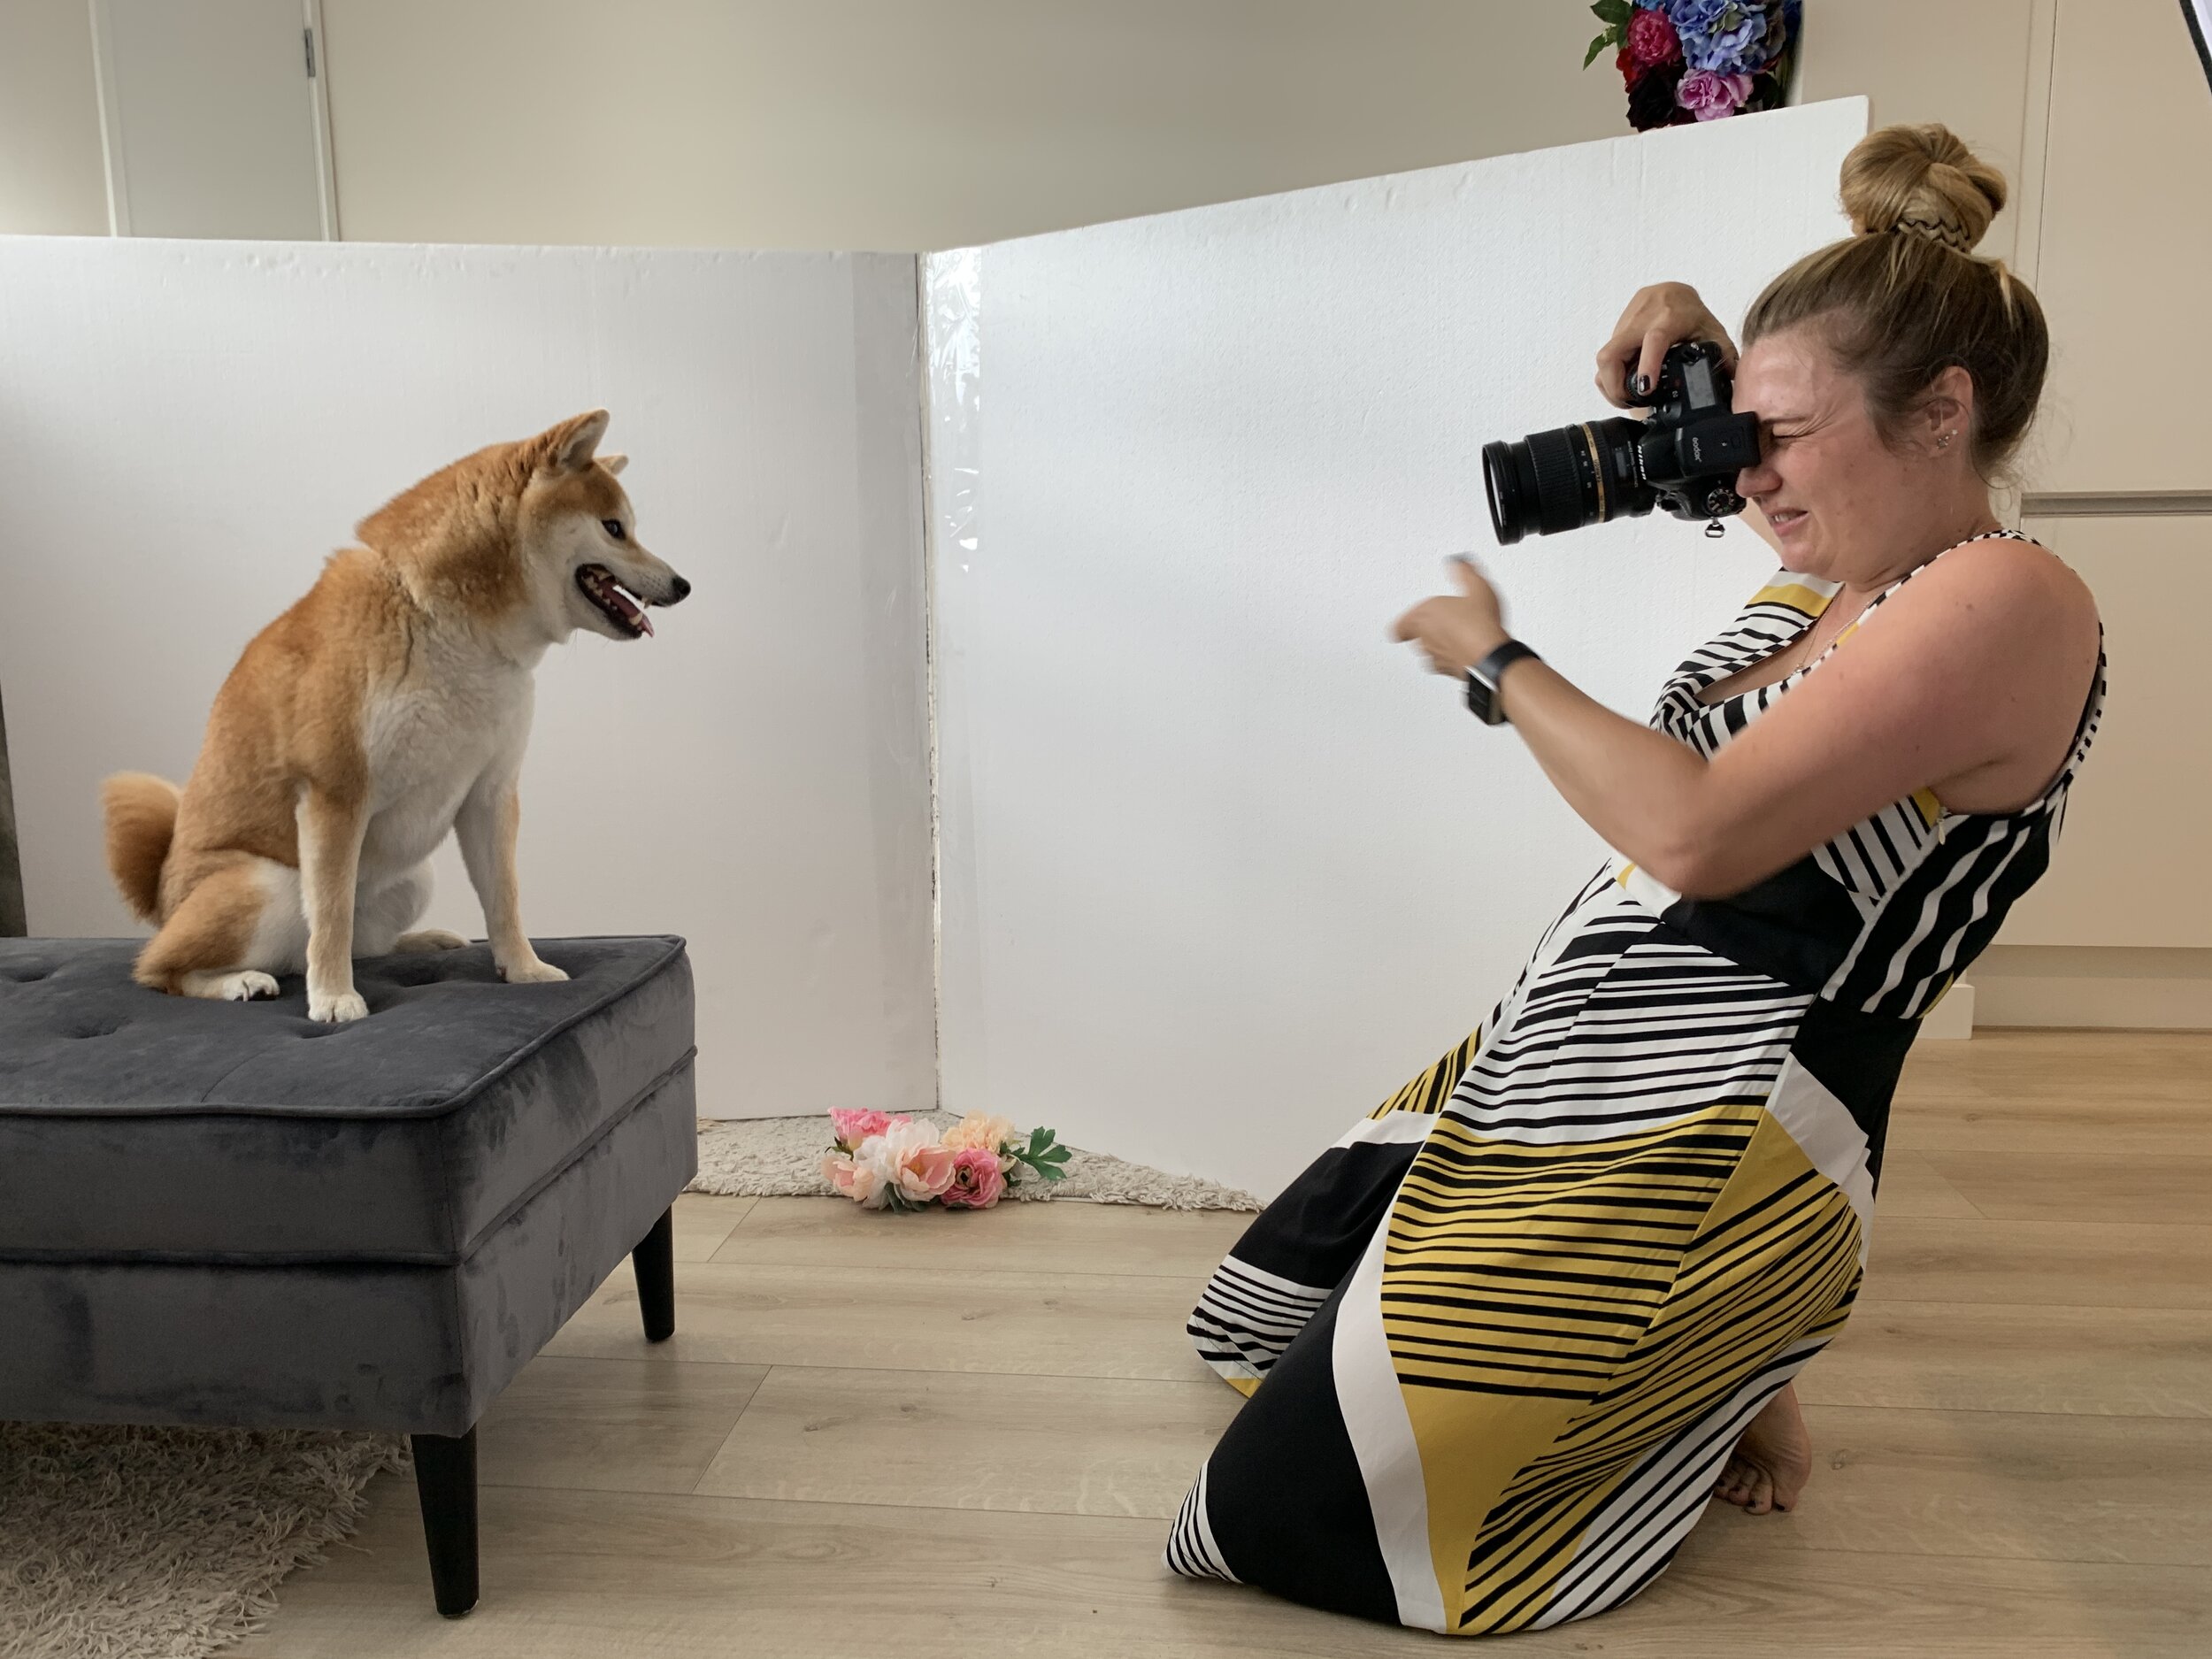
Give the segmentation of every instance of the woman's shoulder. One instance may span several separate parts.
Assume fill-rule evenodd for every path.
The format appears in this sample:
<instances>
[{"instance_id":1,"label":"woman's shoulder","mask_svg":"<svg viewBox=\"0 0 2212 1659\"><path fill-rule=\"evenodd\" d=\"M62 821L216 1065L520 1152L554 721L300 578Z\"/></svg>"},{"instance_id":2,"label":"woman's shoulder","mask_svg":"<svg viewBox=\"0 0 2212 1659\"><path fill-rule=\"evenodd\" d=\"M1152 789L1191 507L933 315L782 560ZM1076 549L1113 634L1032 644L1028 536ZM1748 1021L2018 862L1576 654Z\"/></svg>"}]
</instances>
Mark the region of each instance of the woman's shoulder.
<instances>
[{"instance_id":1,"label":"woman's shoulder","mask_svg":"<svg viewBox=\"0 0 2212 1659\"><path fill-rule=\"evenodd\" d=\"M2052 688L2093 676L2102 654L2102 631L2093 596L2078 574L2047 547L2018 537L1990 538L1955 547L1922 567L1886 597L1879 626L1865 630L1870 640L1878 638L1876 655L1901 672L1916 663L1932 677L1927 687L1947 698L1960 697L2011 710L2040 703ZM2075 695L2070 688L2057 702L2065 703Z\"/></svg>"},{"instance_id":2,"label":"woman's shoulder","mask_svg":"<svg viewBox=\"0 0 2212 1659\"><path fill-rule=\"evenodd\" d=\"M1970 608L1988 623L2037 628L2096 628L2099 620L2094 598L2085 582L2055 551L2037 541L2017 534L1985 535L1949 549L1916 571L1892 596L1901 611Z\"/></svg>"}]
</instances>

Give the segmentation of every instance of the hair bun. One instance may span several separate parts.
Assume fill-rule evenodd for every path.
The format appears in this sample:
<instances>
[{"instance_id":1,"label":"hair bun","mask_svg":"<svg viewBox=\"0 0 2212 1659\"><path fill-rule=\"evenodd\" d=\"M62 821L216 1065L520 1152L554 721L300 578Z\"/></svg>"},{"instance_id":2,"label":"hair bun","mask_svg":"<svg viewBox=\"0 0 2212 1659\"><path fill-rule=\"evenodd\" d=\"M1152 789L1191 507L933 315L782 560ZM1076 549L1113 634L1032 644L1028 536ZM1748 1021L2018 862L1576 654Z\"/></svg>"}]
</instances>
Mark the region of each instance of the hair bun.
<instances>
[{"instance_id":1,"label":"hair bun","mask_svg":"<svg viewBox=\"0 0 2212 1659\"><path fill-rule=\"evenodd\" d=\"M1911 233L1970 254L2008 199L2003 174L1975 156L1971 150L1946 127L1932 124L1889 126L1869 134L1851 150L1841 168L1841 199L1857 234Z\"/></svg>"}]
</instances>

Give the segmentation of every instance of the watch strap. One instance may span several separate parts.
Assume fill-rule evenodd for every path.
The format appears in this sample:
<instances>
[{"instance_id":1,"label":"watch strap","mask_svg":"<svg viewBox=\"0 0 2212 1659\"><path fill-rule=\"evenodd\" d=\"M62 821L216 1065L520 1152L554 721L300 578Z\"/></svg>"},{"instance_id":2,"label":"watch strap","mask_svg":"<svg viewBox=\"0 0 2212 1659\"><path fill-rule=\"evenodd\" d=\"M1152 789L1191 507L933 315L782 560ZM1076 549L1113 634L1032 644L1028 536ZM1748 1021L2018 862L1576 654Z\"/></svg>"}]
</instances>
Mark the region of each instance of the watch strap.
<instances>
[{"instance_id":1,"label":"watch strap","mask_svg":"<svg viewBox=\"0 0 2212 1659\"><path fill-rule=\"evenodd\" d=\"M1469 670L1467 700L1469 710L1489 726L1507 723L1497 692L1503 672L1514 663L1525 658L1541 660L1532 648L1519 641L1509 638Z\"/></svg>"}]
</instances>

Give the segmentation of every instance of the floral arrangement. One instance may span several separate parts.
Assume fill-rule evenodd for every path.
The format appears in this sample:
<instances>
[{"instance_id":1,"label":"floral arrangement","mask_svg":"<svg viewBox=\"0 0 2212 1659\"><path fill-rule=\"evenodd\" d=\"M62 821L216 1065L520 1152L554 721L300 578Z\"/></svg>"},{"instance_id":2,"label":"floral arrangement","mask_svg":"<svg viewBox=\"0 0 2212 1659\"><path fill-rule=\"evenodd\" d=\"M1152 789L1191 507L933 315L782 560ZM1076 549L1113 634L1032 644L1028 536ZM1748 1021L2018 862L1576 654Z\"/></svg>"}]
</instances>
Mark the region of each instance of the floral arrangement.
<instances>
[{"instance_id":1,"label":"floral arrangement","mask_svg":"<svg viewBox=\"0 0 2212 1659\"><path fill-rule=\"evenodd\" d=\"M829 1112L834 1145L821 1164L823 1175L837 1192L872 1210L916 1210L938 1203L948 1209L987 1209L998 1203L1012 1183L1027 1178L1048 1183L1065 1179L1069 1148L1057 1143L1054 1131L1041 1127L1018 1137L1010 1119L971 1113L941 1135L933 1125L869 1110Z\"/></svg>"},{"instance_id":2,"label":"floral arrangement","mask_svg":"<svg viewBox=\"0 0 2212 1659\"><path fill-rule=\"evenodd\" d=\"M1801 30L1801 0L1597 0L1591 9L1607 27L1589 45L1585 69L1609 47L1627 88L1629 122L1639 131L1773 108L1783 103Z\"/></svg>"}]
</instances>

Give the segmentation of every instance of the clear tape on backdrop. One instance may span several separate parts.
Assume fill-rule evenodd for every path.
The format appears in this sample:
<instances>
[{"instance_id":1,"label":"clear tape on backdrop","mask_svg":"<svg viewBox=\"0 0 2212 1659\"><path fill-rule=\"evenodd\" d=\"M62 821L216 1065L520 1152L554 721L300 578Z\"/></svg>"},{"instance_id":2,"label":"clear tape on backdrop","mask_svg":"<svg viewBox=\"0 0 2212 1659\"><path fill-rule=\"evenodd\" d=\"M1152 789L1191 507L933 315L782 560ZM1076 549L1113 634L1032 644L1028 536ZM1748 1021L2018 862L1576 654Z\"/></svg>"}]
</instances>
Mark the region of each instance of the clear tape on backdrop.
<instances>
[{"instance_id":1,"label":"clear tape on backdrop","mask_svg":"<svg viewBox=\"0 0 2212 1659\"><path fill-rule=\"evenodd\" d=\"M979 549L980 311L983 249L971 248L926 256L924 279L928 365L932 563L938 578L969 568Z\"/></svg>"}]
</instances>

